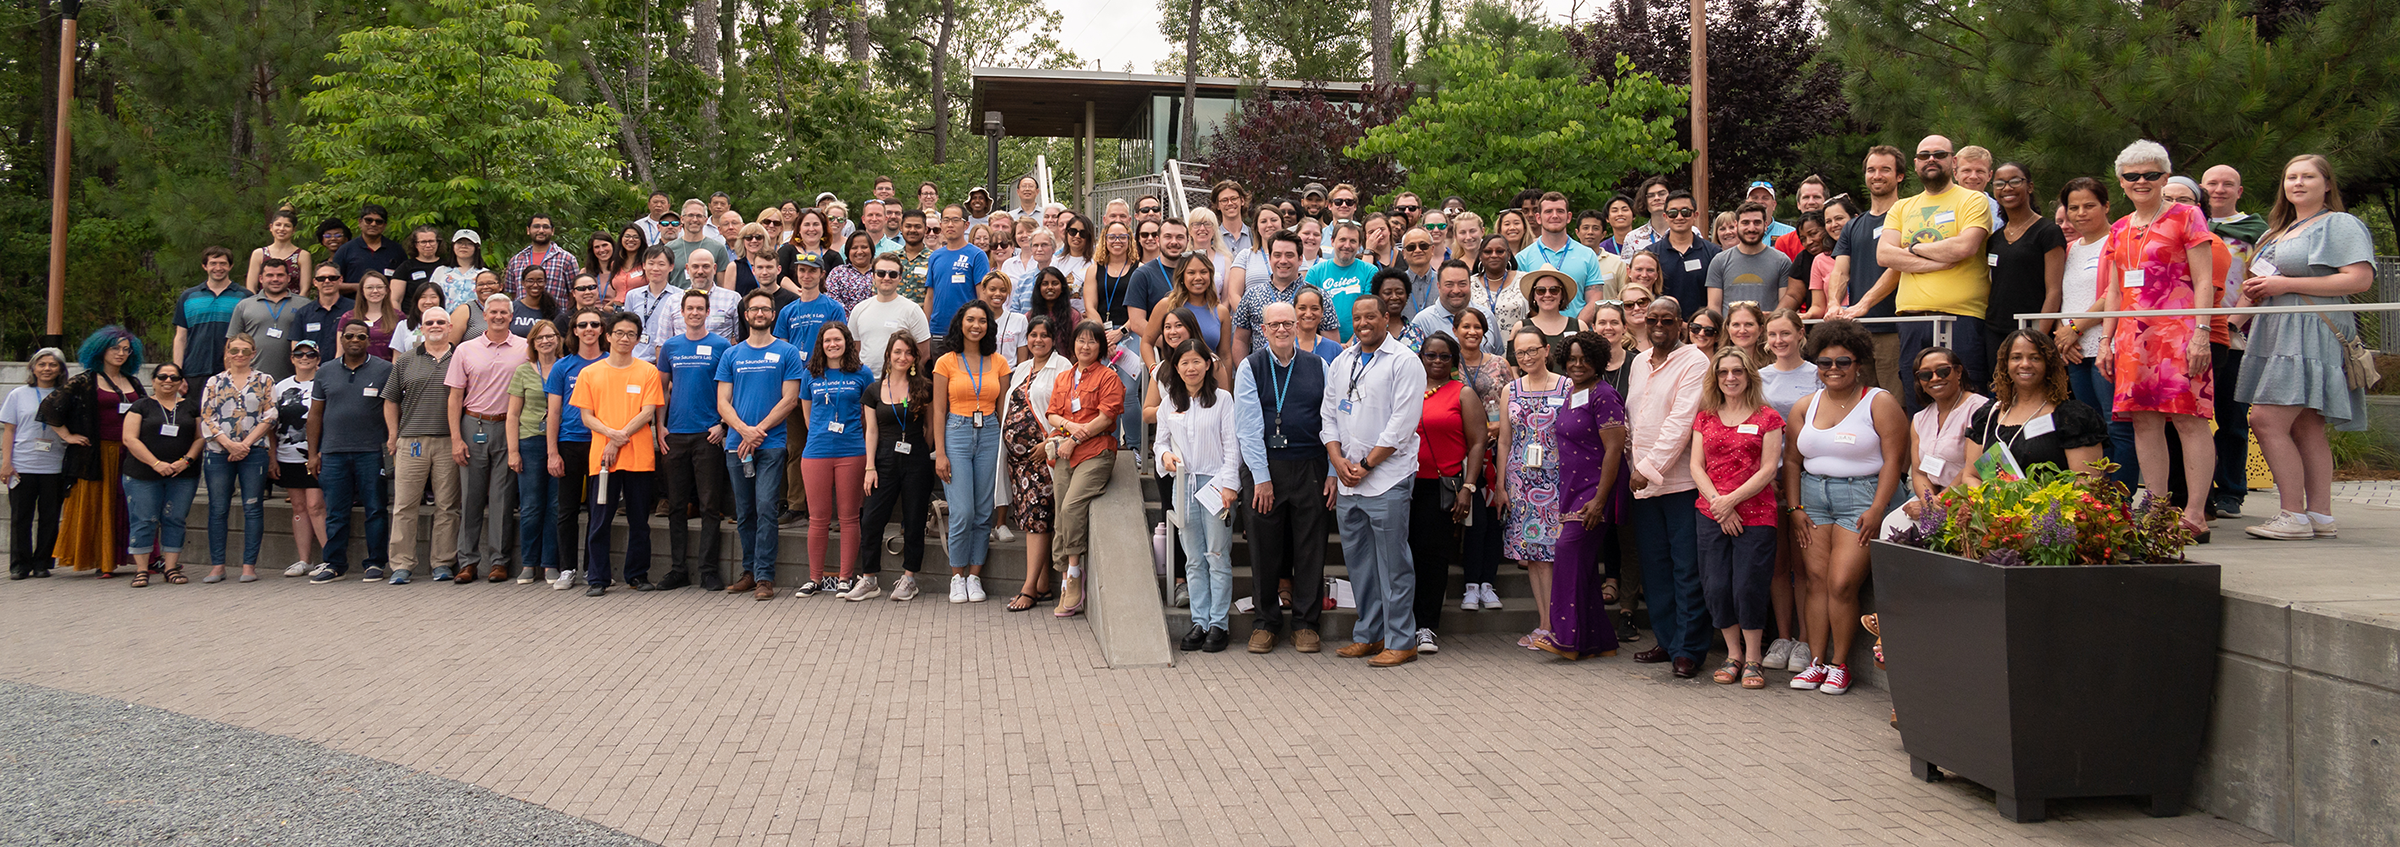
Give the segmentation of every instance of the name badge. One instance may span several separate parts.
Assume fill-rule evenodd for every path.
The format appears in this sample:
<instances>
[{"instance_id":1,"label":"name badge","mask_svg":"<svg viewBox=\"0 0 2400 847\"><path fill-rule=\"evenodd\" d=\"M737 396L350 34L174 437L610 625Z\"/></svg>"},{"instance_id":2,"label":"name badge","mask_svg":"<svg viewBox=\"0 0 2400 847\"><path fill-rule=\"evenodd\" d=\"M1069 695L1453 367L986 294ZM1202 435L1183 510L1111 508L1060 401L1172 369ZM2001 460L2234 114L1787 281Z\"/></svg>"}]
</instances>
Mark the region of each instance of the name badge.
<instances>
[{"instance_id":1,"label":"name badge","mask_svg":"<svg viewBox=\"0 0 2400 847\"><path fill-rule=\"evenodd\" d=\"M827 422L826 432L838 434L845 431L844 425L840 422L836 421Z\"/></svg>"},{"instance_id":2,"label":"name badge","mask_svg":"<svg viewBox=\"0 0 2400 847\"><path fill-rule=\"evenodd\" d=\"M2144 287L2146 274L2145 270L2135 269L2123 271L2123 287L2130 289L2140 289Z\"/></svg>"},{"instance_id":3,"label":"name badge","mask_svg":"<svg viewBox=\"0 0 2400 847\"><path fill-rule=\"evenodd\" d=\"M697 354L701 356L708 356L713 355L713 347L706 345L697 346Z\"/></svg>"},{"instance_id":4,"label":"name badge","mask_svg":"<svg viewBox=\"0 0 2400 847\"><path fill-rule=\"evenodd\" d=\"M1933 219L1934 223L1939 224L1953 223L1955 220L1955 213L1950 210L1942 210L1935 213Z\"/></svg>"},{"instance_id":5,"label":"name badge","mask_svg":"<svg viewBox=\"0 0 2400 847\"><path fill-rule=\"evenodd\" d=\"M642 393L642 387L638 384L629 384L625 386L625 393L632 395L638 395Z\"/></svg>"},{"instance_id":6,"label":"name badge","mask_svg":"<svg viewBox=\"0 0 2400 847\"><path fill-rule=\"evenodd\" d=\"M174 437L179 435L180 429L180 425L169 423L160 424L159 433L162 437Z\"/></svg>"},{"instance_id":7,"label":"name badge","mask_svg":"<svg viewBox=\"0 0 2400 847\"><path fill-rule=\"evenodd\" d=\"M634 270L629 273L629 279L640 279L644 277L644 272L639 270Z\"/></svg>"},{"instance_id":8,"label":"name badge","mask_svg":"<svg viewBox=\"0 0 2400 847\"><path fill-rule=\"evenodd\" d=\"M1760 431L1758 426L1753 424L1741 424L1736 427L1737 434L1746 435L1758 435Z\"/></svg>"},{"instance_id":9,"label":"name badge","mask_svg":"<svg viewBox=\"0 0 2400 847\"><path fill-rule=\"evenodd\" d=\"M1184 417L1184 413L1176 412L1171 412L1168 416L1169 420L1176 421L1181 421Z\"/></svg>"},{"instance_id":10,"label":"name badge","mask_svg":"<svg viewBox=\"0 0 2400 847\"><path fill-rule=\"evenodd\" d=\"M1854 444L1858 438L1854 433L1838 433L1834 435L1834 441L1838 444Z\"/></svg>"},{"instance_id":11,"label":"name badge","mask_svg":"<svg viewBox=\"0 0 2400 847\"><path fill-rule=\"evenodd\" d=\"M1267 446L1272 449L1284 449L1289 447L1289 441L1287 437L1279 433L1269 435L1266 439Z\"/></svg>"},{"instance_id":12,"label":"name badge","mask_svg":"<svg viewBox=\"0 0 2400 847\"><path fill-rule=\"evenodd\" d=\"M305 331L313 333L321 331L322 326L321 322L313 322L305 324Z\"/></svg>"},{"instance_id":13,"label":"name badge","mask_svg":"<svg viewBox=\"0 0 2400 847\"><path fill-rule=\"evenodd\" d=\"M1703 262L1697 259L1690 259L1683 262L1683 269L1687 272L1697 272L1702 270Z\"/></svg>"},{"instance_id":14,"label":"name badge","mask_svg":"<svg viewBox=\"0 0 2400 847\"><path fill-rule=\"evenodd\" d=\"M2029 421L2022 427L2022 434L2028 437L2037 437L2051 433L2055 431L2055 423L2053 415L2045 414Z\"/></svg>"},{"instance_id":15,"label":"name badge","mask_svg":"<svg viewBox=\"0 0 2400 847\"><path fill-rule=\"evenodd\" d=\"M1555 409L1564 405L1566 398L1553 397L1546 400L1546 405L1551 408Z\"/></svg>"},{"instance_id":16,"label":"name badge","mask_svg":"<svg viewBox=\"0 0 2400 847\"><path fill-rule=\"evenodd\" d=\"M483 432L475 432L472 437L472 443L477 444L484 444L488 442L488 435Z\"/></svg>"},{"instance_id":17,"label":"name badge","mask_svg":"<svg viewBox=\"0 0 2400 847\"><path fill-rule=\"evenodd\" d=\"M975 412L972 416L972 426L975 428L983 428L986 424L986 415L982 412Z\"/></svg>"},{"instance_id":18,"label":"name badge","mask_svg":"<svg viewBox=\"0 0 2400 847\"><path fill-rule=\"evenodd\" d=\"M1570 397L1569 408L1578 408L1590 401L1590 389L1582 391L1576 392Z\"/></svg>"},{"instance_id":19,"label":"name badge","mask_svg":"<svg viewBox=\"0 0 2400 847\"><path fill-rule=\"evenodd\" d=\"M52 442L46 441L35 441L31 443L30 448L33 452L50 452L52 448Z\"/></svg>"},{"instance_id":20,"label":"name badge","mask_svg":"<svg viewBox=\"0 0 2400 847\"><path fill-rule=\"evenodd\" d=\"M1999 256L1995 253L1987 253L1987 266L1996 268L1999 263Z\"/></svg>"},{"instance_id":21,"label":"name badge","mask_svg":"<svg viewBox=\"0 0 2400 847\"><path fill-rule=\"evenodd\" d=\"M1339 405L1339 410L1345 414L1354 412L1353 402L1347 399L1343 399Z\"/></svg>"},{"instance_id":22,"label":"name badge","mask_svg":"<svg viewBox=\"0 0 2400 847\"><path fill-rule=\"evenodd\" d=\"M133 404L130 402L120 402L118 405L118 413L121 415L128 413Z\"/></svg>"},{"instance_id":23,"label":"name badge","mask_svg":"<svg viewBox=\"0 0 2400 847\"><path fill-rule=\"evenodd\" d=\"M362 389L362 397L373 398L379 396L379 389L375 387L366 387Z\"/></svg>"},{"instance_id":24,"label":"name badge","mask_svg":"<svg viewBox=\"0 0 2400 847\"><path fill-rule=\"evenodd\" d=\"M280 338L284 337L284 333L282 329L277 327L269 327L266 331L266 335L270 338Z\"/></svg>"},{"instance_id":25,"label":"name badge","mask_svg":"<svg viewBox=\"0 0 2400 847\"><path fill-rule=\"evenodd\" d=\"M767 352L763 354L765 361L772 363L780 362L780 354L775 352Z\"/></svg>"},{"instance_id":26,"label":"name badge","mask_svg":"<svg viewBox=\"0 0 2400 847\"><path fill-rule=\"evenodd\" d=\"M901 455L910 455L913 451L913 446L910 442L904 441L897 441L894 446L895 453Z\"/></svg>"},{"instance_id":27,"label":"name badge","mask_svg":"<svg viewBox=\"0 0 2400 847\"><path fill-rule=\"evenodd\" d=\"M2278 275L2277 268L2262 255L2250 265L2249 271L2252 276L2273 276Z\"/></svg>"},{"instance_id":28,"label":"name badge","mask_svg":"<svg viewBox=\"0 0 2400 847\"><path fill-rule=\"evenodd\" d=\"M1535 444L1526 447L1523 466L1529 468L1537 468L1542 466L1545 453L1543 445Z\"/></svg>"},{"instance_id":29,"label":"name badge","mask_svg":"<svg viewBox=\"0 0 2400 847\"><path fill-rule=\"evenodd\" d=\"M1942 456L1927 455L1920 461L1920 470L1929 476L1939 477L1946 467L1946 461Z\"/></svg>"},{"instance_id":30,"label":"name badge","mask_svg":"<svg viewBox=\"0 0 2400 847\"><path fill-rule=\"evenodd\" d=\"M967 279L966 274L962 271L954 271L952 282L954 284L965 284Z\"/></svg>"},{"instance_id":31,"label":"name badge","mask_svg":"<svg viewBox=\"0 0 2400 847\"><path fill-rule=\"evenodd\" d=\"M1080 398L1071 398L1070 407L1070 412L1080 412L1081 408L1081 403Z\"/></svg>"},{"instance_id":32,"label":"name badge","mask_svg":"<svg viewBox=\"0 0 2400 847\"><path fill-rule=\"evenodd\" d=\"M889 319L884 322L883 326L887 329L896 330L902 328L903 321L899 319Z\"/></svg>"}]
</instances>

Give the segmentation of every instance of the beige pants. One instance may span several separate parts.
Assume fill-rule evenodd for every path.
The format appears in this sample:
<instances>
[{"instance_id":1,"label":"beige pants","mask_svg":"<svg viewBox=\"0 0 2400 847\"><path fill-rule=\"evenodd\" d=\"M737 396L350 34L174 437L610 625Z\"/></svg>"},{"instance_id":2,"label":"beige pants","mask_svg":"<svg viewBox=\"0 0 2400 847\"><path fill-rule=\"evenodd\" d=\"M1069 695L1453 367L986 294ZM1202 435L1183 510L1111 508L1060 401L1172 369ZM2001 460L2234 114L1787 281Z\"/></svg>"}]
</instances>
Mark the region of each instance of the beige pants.
<instances>
[{"instance_id":1,"label":"beige pants","mask_svg":"<svg viewBox=\"0 0 2400 847\"><path fill-rule=\"evenodd\" d=\"M459 525L461 521L460 490L460 468L451 458L450 439L446 437L400 437L395 462L394 501L391 505L390 567L394 570L408 570L417 576L417 528L420 502L428 483L433 487L435 510L431 540L433 566L454 568L457 563Z\"/></svg>"},{"instance_id":2,"label":"beige pants","mask_svg":"<svg viewBox=\"0 0 2400 847\"><path fill-rule=\"evenodd\" d=\"M1896 332L1871 334L1877 364L1875 376L1877 380L1876 387L1897 393L1912 383L1902 381L1901 370L1910 364L1900 361L1900 334Z\"/></svg>"},{"instance_id":3,"label":"beige pants","mask_svg":"<svg viewBox=\"0 0 2400 847\"><path fill-rule=\"evenodd\" d=\"M1103 494L1111 479L1117 451L1109 450L1072 467L1054 471L1054 482L1059 493L1054 525L1055 537L1052 553L1053 568L1064 570L1066 557L1083 555L1088 551L1090 503Z\"/></svg>"}]
</instances>

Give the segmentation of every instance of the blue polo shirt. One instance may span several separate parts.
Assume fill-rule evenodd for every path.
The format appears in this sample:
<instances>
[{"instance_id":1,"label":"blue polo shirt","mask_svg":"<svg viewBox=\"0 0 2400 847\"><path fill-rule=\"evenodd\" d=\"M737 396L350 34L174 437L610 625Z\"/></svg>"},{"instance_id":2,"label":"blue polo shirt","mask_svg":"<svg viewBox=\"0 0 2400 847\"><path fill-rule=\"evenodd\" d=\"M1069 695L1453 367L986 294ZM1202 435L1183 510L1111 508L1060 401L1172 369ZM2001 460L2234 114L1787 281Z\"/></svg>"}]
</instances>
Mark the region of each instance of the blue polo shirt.
<instances>
[{"instance_id":1,"label":"blue polo shirt","mask_svg":"<svg viewBox=\"0 0 2400 847\"><path fill-rule=\"evenodd\" d=\"M1585 303L1587 289L1605 284L1596 253L1589 247L1570 239L1563 250L1551 251L1537 237L1515 257L1518 270L1525 272L1538 270L1546 265L1552 267L1577 281L1571 301L1564 305L1564 314L1577 315Z\"/></svg>"},{"instance_id":2,"label":"blue polo shirt","mask_svg":"<svg viewBox=\"0 0 2400 847\"><path fill-rule=\"evenodd\" d=\"M783 382L805 378L807 373L797 349L778 339L761 348L737 341L718 361L715 380L731 386L730 401L736 413L746 425L761 422L781 399ZM766 429L760 449L779 449L786 446L786 427L781 425ZM739 448L738 441L729 438L726 445L729 452Z\"/></svg>"},{"instance_id":3,"label":"blue polo shirt","mask_svg":"<svg viewBox=\"0 0 2400 847\"><path fill-rule=\"evenodd\" d=\"M1365 259L1354 259L1347 268L1330 259L1318 263L1306 274L1306 281L1324 293L1326 311L1334 315L1339 322L1342 341L1347 344L1353 334L1351 303L1367 292L1377 266Z\"/></svg>"},{"instance_id":4,"label":"blue polo shirt","mask_svg":"<svg viewBox=\"0 0 2400 847\"><path fill-rule=\"evenodd\" d=\"M561 412L558 416L558 437L561 442L589 442L591 437L579 414L567 400L571 398L581 371L606 357L586 359L576 354L568 354L556 361L544 382L544 390L547 395L559 398Z\"/></svg>"},{"instance_id":5,"label":"blue polo shirt","mask_svg":"<svg viewBox=\"0 0 2400 847\"><path fill-rule=\"evenodd\" d=\"M811 375L805 368L800 371L801 397L809 404L808 427L802 458L813 459L844 458L866 455L862 395L865 388L873 383L874 376L864 368L848 371L828 367L822 376Z\"/></svg>"},{"instance_id":6,"label":"blue polo shirt","mask_svg":"<svg viewBox=\"0 0 2400 847\"><path fill-rule=\"evenodd\" d=\"M661 344L659 369L670 391L667 409L666 430L669 434L703 433L721 422L716 406L715 376L719 359L726 354L730 342L720 336L705 334L697 342L678 333Z\"/></svg>"},{"instance_id":7,"label":"blue polo shirt","mask_svg":"<svg viewBox=\"0 0 2400 847\"><path fill-rule=\"evenodd\" d=\"M975 286L990 269L989 256L980 248L968 243L958 250L936 249L928 258L926 280L929 307L928 316L937 335L945 333L956 311L975 298Z\"/></svg>"},{"instance_id":8,"label":"blue polo shirt","mask_svg":"<svg viewBox=\"0 0 2400 847\"><path fill-rule=\"evenodd\" d=\"M792 345L804 360L812 354L820 328L826 323L846 321L847 315L838 301L831 297L820 293L814 300L795 300L785 305L779 313L773 328L773 335Z\"/></svg>"}]
</instances>

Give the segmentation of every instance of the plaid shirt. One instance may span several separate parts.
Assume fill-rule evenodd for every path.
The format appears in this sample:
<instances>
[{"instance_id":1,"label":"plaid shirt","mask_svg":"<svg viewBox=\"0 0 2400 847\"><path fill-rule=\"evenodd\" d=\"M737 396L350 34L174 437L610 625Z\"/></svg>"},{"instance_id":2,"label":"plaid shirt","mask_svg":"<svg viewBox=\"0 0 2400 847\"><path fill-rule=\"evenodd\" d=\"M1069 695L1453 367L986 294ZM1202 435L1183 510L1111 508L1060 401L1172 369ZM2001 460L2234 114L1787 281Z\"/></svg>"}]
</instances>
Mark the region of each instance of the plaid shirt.
<instances>
[{"instance_id":1,"label":"plaid shirt","mask_svg":"<svg viewBox=\"0 0 2400 847\"><path fill-rule=\"evenodd\" d=\"M553 242L545 254L538 245L529 245L510 259L506 267L505 283L507 292L513 297L519 295L522 277L529 268L540 266L545 272L545 282L550 303L573 303L568 287L581 268L574 254Z\"/></svg>"}]
</instances>

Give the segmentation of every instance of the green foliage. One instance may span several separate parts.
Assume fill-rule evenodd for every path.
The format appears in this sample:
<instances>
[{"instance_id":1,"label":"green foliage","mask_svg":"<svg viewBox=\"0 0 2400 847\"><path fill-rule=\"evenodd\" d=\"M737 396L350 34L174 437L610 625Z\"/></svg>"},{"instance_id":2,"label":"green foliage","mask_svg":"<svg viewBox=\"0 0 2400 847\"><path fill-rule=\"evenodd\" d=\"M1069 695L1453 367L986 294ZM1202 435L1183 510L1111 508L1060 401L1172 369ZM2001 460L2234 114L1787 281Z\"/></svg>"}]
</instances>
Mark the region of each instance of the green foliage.
<instances>
[{"instance_id":1,"label":"green foliage","mask_svg":"<svg viewBox=\"0 0 2400 847\"><path fill-rule=\"evenodd\" d=\"M1328 0L1312 3L1294 3L1275 0L1221 0L1203 5L1199 73L1245 79L1281 79L1307 81L1359 81L1367 78L1366 0ZM1175 51L1157 64L1156 73L1182 75L1184 60L1181 51L1189 9L1189 0L1158 0L1159 31Z\"/></svg>"},{"instance_id":2,"label":"green foliage","mask_svg":"<svg viewBox=\"0 0 2400 847\"><path fill-rule=\"evenodd\" d=\"M2048 464L2037 465L2024 477L2005 471L1992 472L1976 484L1953 486L1922 505L1914 523L1897 533L1892 541L1993 564L2055 566L2180 561L2192 534L2181 522L2182 513L2160 498L2140 510L2131 506L2127 486L2107 478L2116 465L2101 459L2089 472L2079 473Z\"/></svg>"},{"instance_id":3,"label":"green foliage","mask_svg":"<svg viewBox=\"0 0 2400 847\"><path fill-rule=\"evenodd\" d=\"M571 211L594 201L624 207L632 192L613 175L618 163L609 142L614 115L605 108L569 104L552 93L559 69L544 57L548 45L533 31L538 15L533 6L504 0L432 0L437 18L426 27L379 26L343 34L333 61L346 69L315 79L322 89L303 99L313 123L297 135L300 155L324 170L323 177L294 189L298 203L345 209L367 201L389 206L396 226L436 223L505 231L535 212L576 219Z\"/></svg>"},{"instance_id":4,"label":"green foliage","mask_svg":"<svg viewBox=\"0 0 2400 847\"><path fill-rule=\"evenodd\" d=\"M2046 191L2070 176L2107 174L2118 149L2139 137L2166 144L2179 170L2194 174L2213 164L2233 164L2256 185L2270 184L2291 155L2313 151L2331 157L2351 199L2386 194L2400 177L2400 16L2388 0L2325 0L2321 3L2098 3L2046 0L1933 3L1920 0L1862 0L1825 5L1827 44L1849 70L1847 90L1860 113L1888 127L1883 140L1904 146L1934 132L2030 164ZM2262 209L2271 194L2253 190L2250 199Z\"/></svg>"},{"instance_id":5,"label":"green foliage","mask_svg":"<svg viewBox=\"0 0 2400 847\"><path fill-rule=\"evenodd\" d=\"M1471 208L1498 208L1525 186L1565 192L1571 199L1604 197L1630 173L1659 173L1688 162L1690 153L1675 146L1675 123L1686 107L1688 91L1624 67L1615 82L1585 84L1569 78L1532 78L1501 67L1495 50L1461 41L1435 49L1435 58L1454 70L1458 83L1435 99L1421 100L1397 121L1372 129L1346 153L1353 157L1392 156L1405 171L1408 188L1426 196L1460 195Z\"/></svg>"},{"instance_id":6,"label":"green foliage","mask_svg":"<svg viewBox=\"0 0 2400 847\"><path fill-rule=\"evenodd\" d=\"M1425 55L1404 74L1407 79L1437 91L1450 87L1459 81L1448 57L1454 54L1439 49L1450 41L1488 46L1499 64L1519 76L1541 79L1562 78L1578 75L1582 70L1568 55L1566 32L1544 21L1539 4L1525 0L1477 0L1466 8L1456 32L1429 45Z\"/></svg>"},{"instance_id":7,"label":"green foliage","mask_svg":"<svg viewBox=\"0 0 2400 847\"><path fill-rule=\"evenodd\" d=\"M2327 434L2330 450L2337 468L2354 471L2387 471L2400 470L2400 455L2382 443L2378 434L2371 431L2343 431L2329 430Z\"/></svg>"}]
</instances>

